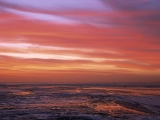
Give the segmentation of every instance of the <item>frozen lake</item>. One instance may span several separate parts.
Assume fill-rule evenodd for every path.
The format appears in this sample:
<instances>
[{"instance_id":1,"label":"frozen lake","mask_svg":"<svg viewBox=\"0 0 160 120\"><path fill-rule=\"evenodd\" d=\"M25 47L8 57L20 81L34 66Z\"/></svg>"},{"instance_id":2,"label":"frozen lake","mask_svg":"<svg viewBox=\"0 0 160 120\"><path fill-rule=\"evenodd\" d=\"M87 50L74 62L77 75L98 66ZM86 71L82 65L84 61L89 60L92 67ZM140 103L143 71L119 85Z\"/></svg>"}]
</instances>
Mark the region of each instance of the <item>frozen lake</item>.
<instances>
[{"instance_id":1,"label":"frozen lake","mask_svg":"<svg viewBox=\"0 0 160 120\"><path fill-rule=\"evenodd\" d=\"M143 83L139 84L137 83L131 84L133 83L113 84L106 84L0 84L0 120L147 120L160 120L160 84L158 83L153 84L147 83Z\"/></svg>"}]
</instances>

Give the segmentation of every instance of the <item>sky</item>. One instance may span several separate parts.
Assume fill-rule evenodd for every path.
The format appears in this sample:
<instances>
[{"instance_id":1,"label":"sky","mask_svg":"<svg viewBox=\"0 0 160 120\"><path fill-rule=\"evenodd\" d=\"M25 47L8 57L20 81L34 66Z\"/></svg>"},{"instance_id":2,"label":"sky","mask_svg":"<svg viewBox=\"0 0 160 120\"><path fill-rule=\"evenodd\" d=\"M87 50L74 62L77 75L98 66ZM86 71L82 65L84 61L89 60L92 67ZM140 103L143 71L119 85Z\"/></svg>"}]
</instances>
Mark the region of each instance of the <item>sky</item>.
<instances>
[{"instance_id":1,"label":"sky","mask_svg":"<svg viewBox=\"0 0 160 120\"><path fill-rule=\"evenodd\" d=\"M0 82L46 82L73 83L98 82L96 83L105 82L160 82L160 4L160 0L99 0L17 0L0 0Z\"/></svg>"}]
</instances>

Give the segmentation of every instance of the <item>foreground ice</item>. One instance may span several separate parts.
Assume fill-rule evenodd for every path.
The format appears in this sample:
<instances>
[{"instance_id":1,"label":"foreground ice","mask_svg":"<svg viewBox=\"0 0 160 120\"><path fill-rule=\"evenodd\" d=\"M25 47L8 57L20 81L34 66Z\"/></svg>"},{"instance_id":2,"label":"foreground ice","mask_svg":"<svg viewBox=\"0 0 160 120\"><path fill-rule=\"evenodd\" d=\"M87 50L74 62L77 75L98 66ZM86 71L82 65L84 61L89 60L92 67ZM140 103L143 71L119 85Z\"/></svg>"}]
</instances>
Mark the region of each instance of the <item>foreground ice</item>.
<instances>
[{"instance_id":1,"label":"foreground ice","mask_svg":"<svg viewBox=\"0 0 160 120\"><path fill-rule=\"evenodd\" d=\"M38 84L0 84L0 120L61 120L160 120L160 88L158 85L154 86L148 85L136 85L132 86L127 84L120 85L108 84L103 85L85 84L62 84L44 84L46 85Z\"/></svg>"}]
</instances>

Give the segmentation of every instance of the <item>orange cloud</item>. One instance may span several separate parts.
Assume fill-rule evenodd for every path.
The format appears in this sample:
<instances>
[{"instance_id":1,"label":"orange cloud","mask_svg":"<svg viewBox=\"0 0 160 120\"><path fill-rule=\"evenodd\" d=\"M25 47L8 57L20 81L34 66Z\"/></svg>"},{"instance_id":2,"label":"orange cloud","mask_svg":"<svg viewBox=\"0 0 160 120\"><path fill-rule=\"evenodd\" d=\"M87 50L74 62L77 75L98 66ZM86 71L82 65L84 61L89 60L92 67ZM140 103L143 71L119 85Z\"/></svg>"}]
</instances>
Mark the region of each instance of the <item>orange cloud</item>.
<instances>
[{"instance_id":1,"label":"orange cloud","mask_svg":"<svg viewBox=\"0 0 160 120\"><path fill-rule=\"evenodd\" d=\"M1 6L5 6L9 9L13 9L12 12L6 11L0 12L0 77L1 75L0 82L13 81L24 82L28 79L42 82L48 79L49 82L61 81L67 82L67 80L71 82L84 82L113 81L125 81L132 77L131 81L151 81L151 78L154 78L154 81L158 81L160 76L160 59L159 54L160 50L158 30L159 22L155 19L160 10L149 10L148 13L145 9L137 11L135 8L130 9L122 4L119 9L116 3L111 1L106 2L102 2L113 7L113 10L103 10L99 11L89 10L87 11L82 9L74 11L70 10L66 11L62 10L57 11L47 10L29 9L22 6L11 5L3 3ZM48 15L45 17L56 16L63 18L62 23L54 22L42 19L31 19L31 12L38 16L42 14ZM17 13L17 9L20 12L27 12L28 17ZM66 18L72 24L65 23ZM150 26L156 34L151 33ZM71 21L79 22L73 25ZM123 9L123 5L125 9L129 9L127 12ZM140 16L145 16L145 20Z\"/></svg>"}]
</instances>

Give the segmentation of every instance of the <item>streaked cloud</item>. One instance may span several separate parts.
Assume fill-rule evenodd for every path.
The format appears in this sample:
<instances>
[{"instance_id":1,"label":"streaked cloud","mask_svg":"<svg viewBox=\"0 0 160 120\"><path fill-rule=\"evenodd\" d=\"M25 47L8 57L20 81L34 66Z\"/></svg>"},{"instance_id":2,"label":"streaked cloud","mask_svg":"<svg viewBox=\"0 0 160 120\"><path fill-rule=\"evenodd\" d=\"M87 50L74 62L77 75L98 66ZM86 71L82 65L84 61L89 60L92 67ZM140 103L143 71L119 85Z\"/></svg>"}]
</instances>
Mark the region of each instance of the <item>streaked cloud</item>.
<instances>
[{"instance_id":1,"label":"streaked cloud","mask_svg":"<svg viewBox=\"0 0 160 120\"><path fill-rule=\"evenodd\" d=\"M76 76L78 77L77 81L81 81L80 78L93 79L98 82L100 78L106 81L113 78L118 80L120 75L122 77L119 81L123 81L122 78L127 78L132 77L132 81L136 80L136 76L141 75L143 79L138 79L142 81L148 80L148 75L156 80L160 77L160 56L159 58L160 50L160 16L159 18L160 10L159 6L160 4L159 0L136 0L132 1L116 0L57 0L47 0L43 1L35 0L28 1L16 0L1 0L0 3L0 74L4 79L6 75L15 77L15 78L24 76L29 78L38 77L36 73L43 77L41 79L51 79L58 75L58 79L64 80L71 79L71 76Z\"/></svg>"}]
</instances>

